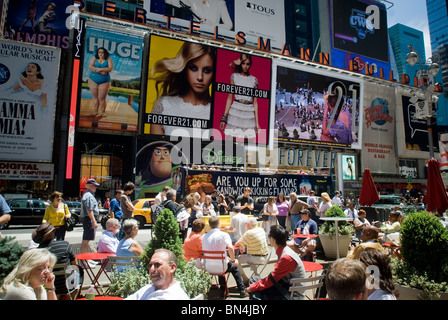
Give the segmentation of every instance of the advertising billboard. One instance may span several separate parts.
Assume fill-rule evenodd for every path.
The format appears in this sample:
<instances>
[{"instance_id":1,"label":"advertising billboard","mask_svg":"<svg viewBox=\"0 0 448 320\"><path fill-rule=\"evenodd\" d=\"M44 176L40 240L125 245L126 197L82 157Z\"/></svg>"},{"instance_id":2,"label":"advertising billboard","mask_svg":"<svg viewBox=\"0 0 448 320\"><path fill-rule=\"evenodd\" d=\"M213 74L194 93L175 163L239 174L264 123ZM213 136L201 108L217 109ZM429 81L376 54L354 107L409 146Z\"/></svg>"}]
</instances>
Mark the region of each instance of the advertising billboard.
<instances>
[{"instance_id":1,"label":"advertising billboard","mask_svg":"<svg viewBox=\"0 0 448 320\"><path fill-rule=\"evenodd\" d=\"M379 74L379 69L382 68L386 75L391 69L389 58L389 47L387 25L387 14L385 5L379 2L370 0L332 0L330 31L332 47L331 54L331 62L332 66L348 70L352 67L358 72L366 73L366 68L368 68L367 72L376 76Z\"/></svg>"},{"instance_id":2,"label":"advertising billboard","mask_svg":"<svg viewBox=\"0 0 448 320\"><path fill-rule=\"evenodd\" d=\"M215 76L216 54L216 49L205 45L152 35L150 39L150 46L146 100L146 104L142 119L143 134L165 135L175 137L183 136L209 139L212 125L213 110L212 105L212 88Z\"/></svg>"},{"instance_id":3,"label":"advertising billboard","mask_svg":"<svg viewBox=\"0 0 448 320\"><path fill-rule=\"evenodd\" d=\"M419 159L428 159L429 149L428 122L426 118L421 118L417 116L419 112L419 106L425 103L424 101L402 94L404 95L398 95L397 108L397 135L397 141L398 155L401 157L405 157ZM436 117L432 117L431 122L433 150L435 153L439 152L439 144Z\"/></svg>"},{"instance_id":4,"label":"advertising billboard","mask_svg":"<svg viewBox=\"0 0 448 320\"><path fill-rule=\"evenodd\" d=\"M43 1L33 0L10 0L8 6L5 28L5 38L13 40L50 46L66 49L69 47L69 30L66 25L70 12L66 13L66 9L73 4L73 0Z\"/></svg>"},{"instance_id":5,"label":"advertising billboard","mask_svg":"<svg viewBox=\"0 0 448 320\"><path fill-rule=\"evenodd\" d=\"M354 81L350 78L341 76L337 78L331 73L314 69L309 67L299 66L287 63L274 63L272 88L275 87L274 110L271 110L274 122L271 126L275 129L277 140L281 141L350 148L360 148L361 136L359 121L362 117L362 83Z\"/></svg>"},{"instance_id":6,"label":"advertising billboard","mask_svg":"<svg viewBox=\"0 0 448 320\"><path fill-rule=\"evenodd\" d=\"M369 168L372 172L397 174L396 154L395 149L396 104L395 89L391 87L384 86L372 83L364 86L364 105L363 134L361 162L363 167L362 170Z\"/></svg>"},{"instance_id":7,"label":"advertising billboard","mask_svg":"<svg viewBox=\"0 0 448 320\"><path fill-rule=\"evenodd\" d=\"M79 111L79 127L128 132L137 132L138 126L138 116L140 104L140 88L143 48L143 38L99 29L87 28L85 37L81 94L81 99Z\"/></svg>"},{"instance_id":8,"label":"advertising billboard","mask_svg":"<svg viewBox=\"0 0 448 320\"><path fill-rule=\"evenodd\" d=\"M354 155L342 155L342 167L343 173L342 171L343 180L357 180L357 176L356 159Z\"/></svg>"},{"instance_id":9,"label":"advertising billboard","mask_svg":"<svg viewBox=\"0 0 448 320\"><path fill-rule=\"evenodd\" d=\"M248 139L259 144L265 144L268 142L269 128L269 120L271 92L270 93L271 79L271 59L234 51L218 49L217 54L216 79L214 97L214 112L213 127L218 130L213 138L220 140L230 138L241 141Z\"/></svg>"},{"instance_id":10,"label":"advertising billboard","mask_svg":"<svg viewBox=\"0 0 448 320\"><path fill-rule=\"evenodd\" d=\"M257 43L259 37L263 37L263 39L270 39L272 47L281 48L285 42L285 24L284 1L256 0L251 1L223 0L185 0L181 1L177 0L145 0L144 5L144 9L148 12L147 17L152 20L158 21L166 24L166 15L175 18L170 22L171 26L178 26L189 28L190 21L200 22L200 32L214 33L217 25L219 35L234 38L237 33L248 42ZM272 28L275 24L276 28Z\"/></svg>"},{"instance_id":11,"label":"advertising billboard","mask_svg":"<svg viewBox=\"0 0 448 320\"><path fill-rule=\"evenodd\" d=\"M136 173L136 185L138 189L137 197L145 197L145 194L151 194L160 192L166 186L174 187L179 185L181 178L178 168L182 166L189 166L193 164L200 169L201 165L206 165L209 170L224 170L228 168L242 167L245 163L245 155L244 146L237 144L227 144L223 141L214 141L209 143L182 138L180 142L166 139L157 139L161 137L153 136L154 137L137 138Z\"/></svg>"},{"instance_id":12,"label":"advertising billboard","mask_svg":"<svg viewBox=\"0 0 448 320\"><path fill-rule=\"evenodd\" d=\"M51 162L53 147L55 114L60 60L60 49L56 48L6 40L0 40L0 160L40 161Z\"/></svg>"}]
</instances>

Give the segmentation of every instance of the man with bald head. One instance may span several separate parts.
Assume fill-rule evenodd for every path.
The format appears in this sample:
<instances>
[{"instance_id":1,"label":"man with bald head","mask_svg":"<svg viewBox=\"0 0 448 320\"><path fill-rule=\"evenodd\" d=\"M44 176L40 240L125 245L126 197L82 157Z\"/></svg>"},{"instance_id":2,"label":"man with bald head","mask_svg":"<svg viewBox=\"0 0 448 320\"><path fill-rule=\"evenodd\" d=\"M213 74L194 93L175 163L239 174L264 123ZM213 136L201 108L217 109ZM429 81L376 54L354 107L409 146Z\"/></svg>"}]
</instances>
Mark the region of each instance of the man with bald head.
<instances>
[{"instance_id":1,"label":"man with bald head","mask_svg":"<svg viewBox=\"0 0 448 320\"><path fill-rule=\"evenodd\" d=\"M377 227L373 226L365 226L361 234L362 243L354 247L352 246L350 251L347 257L353 259L359 259L361 252L367 248L373 248L385 252L384 248L381 245L378 240L379 231Z\"/></svg>"}]
</instances>

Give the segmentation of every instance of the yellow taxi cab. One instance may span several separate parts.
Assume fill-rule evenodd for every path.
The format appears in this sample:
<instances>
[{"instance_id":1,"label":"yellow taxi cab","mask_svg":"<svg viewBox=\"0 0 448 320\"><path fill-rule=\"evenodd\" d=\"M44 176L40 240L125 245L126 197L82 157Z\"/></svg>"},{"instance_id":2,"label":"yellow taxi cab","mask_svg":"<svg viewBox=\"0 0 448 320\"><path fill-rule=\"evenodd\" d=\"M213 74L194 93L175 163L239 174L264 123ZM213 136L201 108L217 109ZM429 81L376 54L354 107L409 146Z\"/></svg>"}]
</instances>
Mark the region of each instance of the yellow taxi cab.
<instances>
[{"instance_id":1,"label":"yellow taxi cab","mask_svg":"<svg viewBox=\"0 0 448 320\"><path fill-rule=\"evenodd\" d=\"M143 225L148 224L152 223L151 218L151 207L154 203L155 202L155 198L141 198L133 201L132 203L135 209L134 212L134 219L136 219L139 223L140 227L145 226Z\"/></svg>"},{"instance_id":2,"label":"yellow taxi cab","mask_svg":"<svg viewBox=\"0 0 448 320\"><path fill-rule=\"evenodd\" d=\"M228 229L227 227L230 227L231 223L231 218L233 217L233 213L232 215L221 215L217 216L219 217L221 229L219 230L231 233ZM204 221L205 225L204 230L203 228L203 233L206 233L210 231L211 229L208 222L210 217L210 216L206 215L208 216L203 216L200 218ZM247 215L247 217L255 217L252 215Z\"/></svg>"}]
</instances>

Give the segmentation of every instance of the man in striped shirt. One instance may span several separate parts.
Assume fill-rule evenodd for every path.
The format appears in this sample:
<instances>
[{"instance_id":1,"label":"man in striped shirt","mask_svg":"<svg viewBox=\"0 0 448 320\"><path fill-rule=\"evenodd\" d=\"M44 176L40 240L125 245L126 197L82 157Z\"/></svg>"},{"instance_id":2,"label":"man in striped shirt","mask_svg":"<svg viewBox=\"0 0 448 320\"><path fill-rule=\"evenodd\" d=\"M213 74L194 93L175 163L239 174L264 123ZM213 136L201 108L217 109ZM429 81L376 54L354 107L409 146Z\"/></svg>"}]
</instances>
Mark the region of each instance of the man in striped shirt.
<instances>
[{"instance_id":1,"label":"man in striped shirt","mask_svg":"<svg viewBox=\"0 0 448 320\"><path fill-rule=\"evenodd\" d=\"M248 284L249 280L241 265L247 263L255 274L255 275L259 275L257 271L259 265L265 264L268 257L268 246L264 229L258 226L257 218L251 217L247 219L246 224L247 230L240 239L236 242L235 247L239 249L240 254L238 258L239 263L238 268L245 284Z\"/></svg>"}]
</instances>

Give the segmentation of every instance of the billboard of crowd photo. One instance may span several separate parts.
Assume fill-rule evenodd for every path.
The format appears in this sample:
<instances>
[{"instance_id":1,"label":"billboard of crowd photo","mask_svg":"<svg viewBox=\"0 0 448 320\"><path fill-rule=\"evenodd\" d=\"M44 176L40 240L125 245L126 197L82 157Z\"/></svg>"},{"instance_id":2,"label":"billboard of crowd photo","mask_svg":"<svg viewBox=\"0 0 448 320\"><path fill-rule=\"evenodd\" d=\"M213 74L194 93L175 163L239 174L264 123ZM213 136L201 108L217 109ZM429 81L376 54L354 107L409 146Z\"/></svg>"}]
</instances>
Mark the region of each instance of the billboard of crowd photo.
<instances>
[{"instance_id":1,"label":"billboard of crowd photo","mask_svg":"<svg viewBox=\"0 0 448 320\"><path fill-rule=\"evenodd\" d=\"M275 127L279 141L289 141L316 144L320 144L350 147L358 142L359 126L359 99L360 89L359 84L334 78L321 74L313 73L297 69L289 68L278 65L276 79L275 112Z\"/></svg>"}]
</instances>

